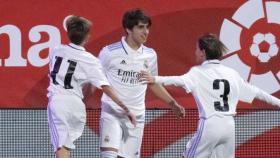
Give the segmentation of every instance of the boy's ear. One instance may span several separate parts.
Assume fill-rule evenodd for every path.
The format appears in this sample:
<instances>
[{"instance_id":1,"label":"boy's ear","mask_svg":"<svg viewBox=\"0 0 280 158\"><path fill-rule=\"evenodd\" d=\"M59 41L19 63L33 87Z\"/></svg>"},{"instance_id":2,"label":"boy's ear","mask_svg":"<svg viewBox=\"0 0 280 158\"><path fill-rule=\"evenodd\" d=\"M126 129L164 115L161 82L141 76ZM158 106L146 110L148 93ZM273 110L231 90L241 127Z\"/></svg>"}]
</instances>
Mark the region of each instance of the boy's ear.
<instances>
[{"instance_id":1,"label":"boy's ear","mask_svg":"<svg viewBox=\"0 0 280 158\"><path fill-rule=\"evenodd\" d=\"M125 29L127 33L128 34L132 32L130 29L126 28Z\"/></svg>"},{"instance_id":2,"label":"boy's ear","mask_svg":"<svg viewBox=\"0 0 280 158\"><path fill-rule=\"evenodd\" d=\"M202 54L201 55L206 57L206 53L204 48L202 51Z\"/></svg>"}]
</instances>

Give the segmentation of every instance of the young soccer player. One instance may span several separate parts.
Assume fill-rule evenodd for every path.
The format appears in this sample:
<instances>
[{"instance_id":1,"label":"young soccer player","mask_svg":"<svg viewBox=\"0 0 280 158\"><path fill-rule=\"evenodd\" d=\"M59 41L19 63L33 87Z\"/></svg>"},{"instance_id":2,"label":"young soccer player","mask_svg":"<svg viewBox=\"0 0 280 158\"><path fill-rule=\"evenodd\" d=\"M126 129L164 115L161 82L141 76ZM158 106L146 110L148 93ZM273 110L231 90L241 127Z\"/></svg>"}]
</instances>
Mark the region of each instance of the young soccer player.
<instances>
[{"instance_id":1,"label":"young soccer player","mask_svg":"<svg viewBox=\"0 0 280 158\"><path fill-rule=\"evenodd\" d=\"M150 84L159 83L167 86L169 85L173 85L181 87L185 89L187 93L192 93L196 101L199 112L199 118L200 118L197 131L193 138L187 143L186 149L183 155L186 158L207 158L213 156L216 158L234 158L235 152L235 125L233 116L236 114L236 107L239 100L251 103L255 97L256 98L273 105L280 106L280 101L279 99L268 94L260 89L245 82L236 71L221 64L219 60L226 49L223 43L213 34L207 34L198 39L195 55L197 63L202 65L192 67L187 73L181 76L157 76L153 77L149 72L143 71L142 74L143 76L141 80Z\"/></svg>"},{"instance_id":2,"label":"young soccer player","mask_svg":"<svg viewBox=\"0 0 280 158\"><path fill-rule=\"evenodd\" d=\"M121 109L104 93L102 97L102 108L100 124L100 136L101 158L116 158L117 156L123 158L139 158L144 126L145 116L145 97L147 85L139 82L140 75L140 71L144 69L155 75L157 74L157 56L154 50L143 45L146 41L148 37L151 24L151 19L140 9L133 9L126 12L123 17L123 27L126 33L126 37L122 37L120 41L104 47L100 52L99 57L109 82L116 91L118 95L132 113L136 115L137 123L136 127L132 126L130 122L120 114ZM183 117L185 113L184 108L176 103L176 102L162 86L158 84L155 84L148 87L160 98L166 103L170 105L173 110L179 117Z\"/></svg>"},{"instance_id":3,"label":"young soccer player","mask_svg":"<svg viewBox=\"0 0 280 158\"><path fill-rule=\"evenodd\" d=\"M109 85L109 84L102 70L102 67L99 60L90 53L86 51L84 47L89 37L91 22L82 17L76 16L71 16L66 20L67 34L71 43L67 45L62 45L58 46L52 50L49 56L50 61L49 66L49 73L50 83L48 89L48 97L49 101L48 108L48 120L52 144L57 158L70 158L70 150L75 148L73 142L81 136L86 122L86 111L84 103L82 102L83 96L82 89L84 85L89 83L103 90L106 95L109 96L120 109L125 117L128 117L132 124L135 125L135 117L128 109L118 98L116 94Z\"/></svg>"}]
</instances>

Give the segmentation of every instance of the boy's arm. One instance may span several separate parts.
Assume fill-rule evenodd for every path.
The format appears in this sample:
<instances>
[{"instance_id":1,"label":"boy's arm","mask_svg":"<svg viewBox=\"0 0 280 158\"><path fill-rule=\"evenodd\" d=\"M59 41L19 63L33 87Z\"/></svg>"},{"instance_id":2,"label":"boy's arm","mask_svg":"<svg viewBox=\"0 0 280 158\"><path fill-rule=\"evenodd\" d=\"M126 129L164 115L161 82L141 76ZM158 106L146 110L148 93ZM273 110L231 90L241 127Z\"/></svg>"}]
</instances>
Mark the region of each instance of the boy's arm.
<instances>
[{"instance_id":1,"label":"boy's arm","mask_svg":"<svg viewBox=\"0 0 280 158\"><path fill-rule=\"evenodd\" d=\"M117 96L117 95L113 89L114 88L109 87L111 86L105 85L103 86L102 87L102 91L107 95L119 106L123 109L125 113L129 118L133 125L136 126L136 119L135 115L130 112L129 110Z\"/></svg>"},{"instance_id":2,"label":"boy's arm","mask_svg":"<svg viewBox=\"0 0 280 158\"><path fill-rule=\"evenodd\" d=\"M159 84L150 84L148 85L151 90L152 90L155 95L169 105L173 111L177 116L181 118L185 116L185 111L184 107L183 107L177 103L175 99L171 96L163 86Z\"/></svg>"},{"instance_id":3,"label":"boy's arm","mask_svg":"<svg viewBox=\"0 0 280 158\"><path fill-rule=\"evenodd\" d=\"M260 89L254 86L253 88L256 90L256 94L255 98L256 98L272 105L280 107L280 99L275 97Z\"/></svg>"}]
</instances>

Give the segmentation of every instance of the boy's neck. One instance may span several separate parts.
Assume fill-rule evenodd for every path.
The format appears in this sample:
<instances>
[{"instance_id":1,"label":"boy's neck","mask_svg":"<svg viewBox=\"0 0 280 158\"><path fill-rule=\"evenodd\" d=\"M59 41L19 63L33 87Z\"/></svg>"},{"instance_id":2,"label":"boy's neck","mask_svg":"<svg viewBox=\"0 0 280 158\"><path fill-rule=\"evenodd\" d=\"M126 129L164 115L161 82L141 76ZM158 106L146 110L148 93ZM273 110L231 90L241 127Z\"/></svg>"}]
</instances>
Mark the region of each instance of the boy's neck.
<instances>
[{"instance_id":1,"label":"boy's neck","mask_svg":"<svg viewBox=\"0 0 280 158\"><path fill-rule=\"evenodd\" d=\"M134 41L136 40L134 40L129 36L128 35L125 39L126 43L134 50L138 50L140 48L141 44L136 42Z\"/></svg>"}]
</instances>

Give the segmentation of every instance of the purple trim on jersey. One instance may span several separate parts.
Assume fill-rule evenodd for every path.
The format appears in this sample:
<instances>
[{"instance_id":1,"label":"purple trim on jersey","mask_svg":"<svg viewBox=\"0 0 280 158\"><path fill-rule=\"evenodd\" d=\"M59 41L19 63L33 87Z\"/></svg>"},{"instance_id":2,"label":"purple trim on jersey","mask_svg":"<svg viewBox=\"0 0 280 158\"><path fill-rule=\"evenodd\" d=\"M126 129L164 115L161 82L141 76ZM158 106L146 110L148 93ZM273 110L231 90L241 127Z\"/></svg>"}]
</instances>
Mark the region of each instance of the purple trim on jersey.
<instances>
[{"instance_id":1,"label":"purple trim on jersey","mask_svg":"<svg viewBox=\"0 0 280 158\"><path fill-rule=\"evenodd\" d=\"M53 138L54 144L53 144L56 151L59 145L58 139L59 139L58 135L57 134L57 130L52 117L52 112L51 112L49 107L47 108L48 112L49 124L51 133L52 133L51 137Z\"/></svg>"},{"instance_id":2,"label":"purple trim on jersey","mask_svg":"<svg viewBox=\"0 0 280 158\"><path fill-rule=\"evenodd\" d=\"M199 144L203 133L205 121L203 118L201 121L201 128L199 130L201 131L199 132L200 134L198 138L198 140L195 147L193 152L193 156L192 157L196 156L195 155L195 153Z\"/></svg>"},{"instance_id":3,"label":"purple trim on jersey","mask_svg":"<svg viewBox=\"0 0 280 158\"><path fill-rule=\"evenodd\" d=\"M205 120L204 119L200 119L199 123L199 127L197 133L197 135L195 139L192 143L190 148L187 154L187 158L194 158L196 150L197 150L198 145L200 142L203 132Z\"/></svg>"},{"instance_id":4,"label":"purple trim on jersey","mask_svg":"<svg viewBox=\"0 0 280 158\"><path fill-rule=\"evenodd\" d=\"M122 47L127 55L128 55L128 53L125 48L121 40L121 43Z\"/></svg>"},{"instance_id":5,"label":"purple trim on jersey","mask_svg":"<svg viewBox=\"0 0 280 158\"><path fill-rule=\"evenodd\" d=\"M84 51L84 50L77 48L74 47L69 44L67 45L72 48L77 50Z\"/></svg>"},{"instance_id":6,"label":"purple trim on jersey","mask_svg":"<svg viewBox=\"0 0 280 158\"><path fill-rule=\"evenodd\" d=\"M109 47L113 47L120 46L121 45L121 41L120 41L113 43L107 46Z\"/></svg>"},{"instance_id":7,"label":"purple trim on jersey","mask_svg":"<svg viewBox=\"0 0 280 158\"><path fill-rule=\"evenodd\" d=\"M121 44L120 46L112 47L108 47L109 51L112 51L122 48Z\"/></svg>"},{"instance_id":8,"label":"purple trim on jersey","mask_svg":"<svg viewBox=\"0 0 280 158\"><path fill-rule=\"evenodd\" d=\"M107 46L110 51L112 51L116 49L122 48L122 45L120 41L115 43L114 43Z\"/></svg>"},{"instance_id":9,"label":"purple trim on jersey","mask_svg":"<svg viewBox=\"0 0 280 158\"><path fill-rule=\"evenodd\" d=\"M51 135L53 142L54 140L53 144L54 143L53 145L55 149L55 151L58 147L58 140L57 131L53 121L53 119L51 115L52 115L50 110L48 107L48 111L49 115L48 116L49 120L50 132L53 134Z\"/></svg>"},{"instance_id":10,"label":"purple trim on jersey","mask_svg":"<svg viewBox=\"0 0 280 158\"><path fill-rule=\"evenodd\" d=\"M120 41L124 50L127 55L128 55L128 53L124 46L122 41ZM144 50L143 46L142 45L142 55Z\"/></svg>"},{"instance_id":11,"label":"purple trim on jersey","mask_svg":"<svg viewBox=\"0 0 280 158\"><path fill-rule=\"evenodd\" d=\"M150 48L145 47L143 48L146 52L153 53L154 51L154 50Z\"/></svg>"},{"instance_id":12,"label":"purple trim on jersey","mask_svg":"<svg viewBox=\"0 0 280 158\"><path fill-rule=\"evenodd\" d=\"M206 117L206 115L202 105L199 100L196 96L197 95L193 95L195 99L198 109L199 113L199 117Z\"/></svg>"}]
</instances>

